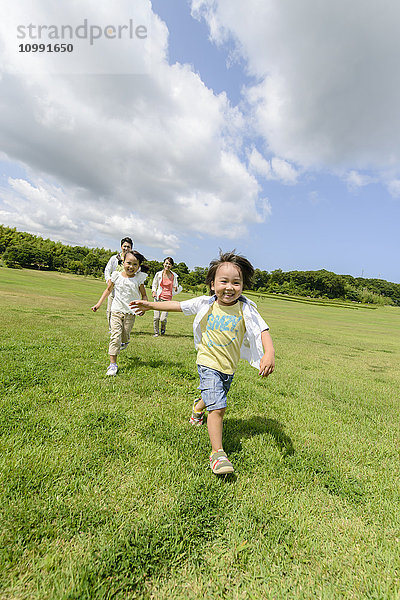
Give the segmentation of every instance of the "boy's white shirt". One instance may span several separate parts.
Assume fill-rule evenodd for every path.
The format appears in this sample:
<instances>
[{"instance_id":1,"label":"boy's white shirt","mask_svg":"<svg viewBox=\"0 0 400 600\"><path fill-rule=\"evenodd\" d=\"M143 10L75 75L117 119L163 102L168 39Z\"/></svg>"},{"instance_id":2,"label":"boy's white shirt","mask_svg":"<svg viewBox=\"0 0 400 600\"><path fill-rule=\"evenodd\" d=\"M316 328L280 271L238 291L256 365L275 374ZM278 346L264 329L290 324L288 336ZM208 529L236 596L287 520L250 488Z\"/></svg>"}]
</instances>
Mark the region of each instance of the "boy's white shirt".
<instances>
[{"instance_id":1,"label":"boy's white shirt","mask_svg":"<svg viewBox=\"0 0 400 600\"><path fill-rule=\"evenodd\" d=\"M163 271L162 270L155 273L153 280L152 287L152 292L156 292L156 300L158 300L162 291L161 283L162 279L162 275ZM171 272L173 275L173 285L172 296L178 293L182 290L182 286L178 286L178 278L176 274L172 271ZM178 288L177 292L174 288Z\"/></svg>"},{"instance_id":2,"label":"boy's white shirt","mask_svg":"<svg viewBox=\"0 0 400 600\"><path fill-rule=\"evenodd\" d=\"M237 300L243 302L243 314L246 330L240 352L240 357L249 362L254 367L259 369L261 359L264 353L261 337L261 332L270 328L258 313L256 304L243 295ZM196 315L193 324L194 340L196 351L201 341L201 320L207 313L212 305L216 300L216 295L212 296L203 296L180 302L181 310L186 315Z\"/></svg>"}]
</instances>

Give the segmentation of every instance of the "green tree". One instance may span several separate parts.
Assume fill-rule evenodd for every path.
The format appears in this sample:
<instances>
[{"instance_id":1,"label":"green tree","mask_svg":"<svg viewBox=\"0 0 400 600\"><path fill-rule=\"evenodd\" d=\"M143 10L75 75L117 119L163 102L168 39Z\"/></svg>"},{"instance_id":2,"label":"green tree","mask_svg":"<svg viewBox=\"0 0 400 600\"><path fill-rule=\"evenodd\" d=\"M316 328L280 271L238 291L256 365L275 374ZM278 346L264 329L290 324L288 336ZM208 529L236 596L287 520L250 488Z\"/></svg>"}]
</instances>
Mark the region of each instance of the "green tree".
<instances>
[{"instance_id":1,"label":"green tree","mask_svg":"<svg viewBox=\"0 0 400 600\"><path fill-rule=\"evenodd\" d=\"M180 280L184 281L186 275L189 274L189 269L187 265L183 262L178 262L180 263L175 264L172 270L175 272Z\"/></svg>"},{"instance_id":2,"label":"green tree","mask_svg":"<svg viewBox=\"0 0 400 600\"><path fill-rule=\"evenodd\" d=\"M267 271L263 271L257 268L256 268L254 273L253 280L253 289L257 290L258 289L267 287L270 279L270 275Z\"/></svg>"},{"instance_id":3,"label":"green tree","mask_svg":"<svg viewBox=\"0 0 400 600\"><path fill-rule=\"evenodd\" d=\"M26 243L22 245L9 245L3 255L3 259L6 265L10 267L37 268L44 268L48 266L49 256L46 252L41 250L31 243Z\"/></svg>"},{"instance_id":4,"label":"green tree","mask_svg":"<svg viewBox=\"0 0 400 600\"><path fill-rule=\"evenodd\" d=\"M206 281L206 275L209 269L206 268L196 266L193 271L189 272L184 278L184 284L191 286L195 286L203 284L204 285Z\"/></svg>"},{"instance_id":5,"label":"green tree","mask_svg":"<svg viewBox=\"0 0 400 600\"><path fill-rule=\"evenodd\" d=\"M281 285L286 280L285 275L281 269L277 269L273 271L272 270L269 281L272 284L276 284Z\"/></svg>"}]
</instances>

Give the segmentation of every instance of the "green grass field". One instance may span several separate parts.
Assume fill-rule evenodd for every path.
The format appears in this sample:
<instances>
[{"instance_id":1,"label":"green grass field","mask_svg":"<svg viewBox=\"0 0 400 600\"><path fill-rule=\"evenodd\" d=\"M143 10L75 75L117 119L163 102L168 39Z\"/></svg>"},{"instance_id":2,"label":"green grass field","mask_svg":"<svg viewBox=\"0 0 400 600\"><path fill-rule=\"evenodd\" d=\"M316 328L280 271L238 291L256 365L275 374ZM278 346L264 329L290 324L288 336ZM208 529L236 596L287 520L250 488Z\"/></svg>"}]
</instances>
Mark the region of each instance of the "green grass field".
<instances>
[{"instance_id":1,"label":"green grass field","mask_svg":"<svg viewBox=\"0 0 400 600\"><path fill-rule=\"evenodd\" d=\"M89 311L105 287L102 282L77 276L0 268L1 360L1 522L0 599L68 600L153 598L157 600L280 599L400 599L400 463L399 459L400 309L385 307L373 310L357 305L332 305L269 297L257 301L260 312L270 326L278 357L275 374L263 381L247 363L241 362L230 393L224 429L224 446L236 469L235 477L215 478L208 466L209 443L206 428L191 428L188 419L198 383L192 334L192 318L170 314L166 338L152 338L152 314L136 320L130 346L119 360L120 371L116 378L106 378L108 335L104 307L96 315Z\"/></svg>"}]
</instances>

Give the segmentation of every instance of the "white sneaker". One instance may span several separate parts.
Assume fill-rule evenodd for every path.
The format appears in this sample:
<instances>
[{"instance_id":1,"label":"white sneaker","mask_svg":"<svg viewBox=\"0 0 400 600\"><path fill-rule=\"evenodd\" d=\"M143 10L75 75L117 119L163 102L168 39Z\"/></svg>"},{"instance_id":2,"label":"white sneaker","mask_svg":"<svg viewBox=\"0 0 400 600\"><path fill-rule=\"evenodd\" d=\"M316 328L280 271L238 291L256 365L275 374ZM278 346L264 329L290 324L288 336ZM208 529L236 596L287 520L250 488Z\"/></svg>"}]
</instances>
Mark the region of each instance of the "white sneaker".
<instances>
[{"instance_id":1,"label":"white sneaker","mask_svg":"<svg viewBox=\"0 0 400 600\"><path fill-rule=\"evenodd\" d=\"M114 376L117 374L118 368L117 364L115 363L111 363L108 368L106 374L108 376Z\"/></svg>"},{"instance_id":2,"label":"white sneaker","mask_svg":"<svg viewBox=\"0 0 400 600\"><path fill-rule=\"evenodd\" d=\"M129 342L125 342L127 343L121 343L120 350L123 350L127 348L129 344Z\"/></svg>"}]
</instances>

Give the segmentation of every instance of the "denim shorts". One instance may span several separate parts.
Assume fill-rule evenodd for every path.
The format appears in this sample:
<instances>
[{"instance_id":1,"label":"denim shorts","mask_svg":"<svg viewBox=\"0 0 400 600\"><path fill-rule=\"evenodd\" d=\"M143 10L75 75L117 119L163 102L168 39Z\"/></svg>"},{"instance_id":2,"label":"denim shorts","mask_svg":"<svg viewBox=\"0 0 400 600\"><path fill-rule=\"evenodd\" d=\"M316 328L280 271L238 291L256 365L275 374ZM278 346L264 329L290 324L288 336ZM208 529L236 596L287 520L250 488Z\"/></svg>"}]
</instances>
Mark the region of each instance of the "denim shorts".
<instances>
[{"instance_id":1,"label":"denim shorts","mask_svg":"<svg viewBox=\"0 0 400 600\"><path fill-rule=\"evenodd\" d=\"M225 374L213 369L201 365L197 365L200 379L200 384L198 388L201 392L201 397L206 406L207 410L211 411L219 409L226 408L227 404L227 394L230 388L234 375L232 374Z\"/></svg>"}]
</instances>

